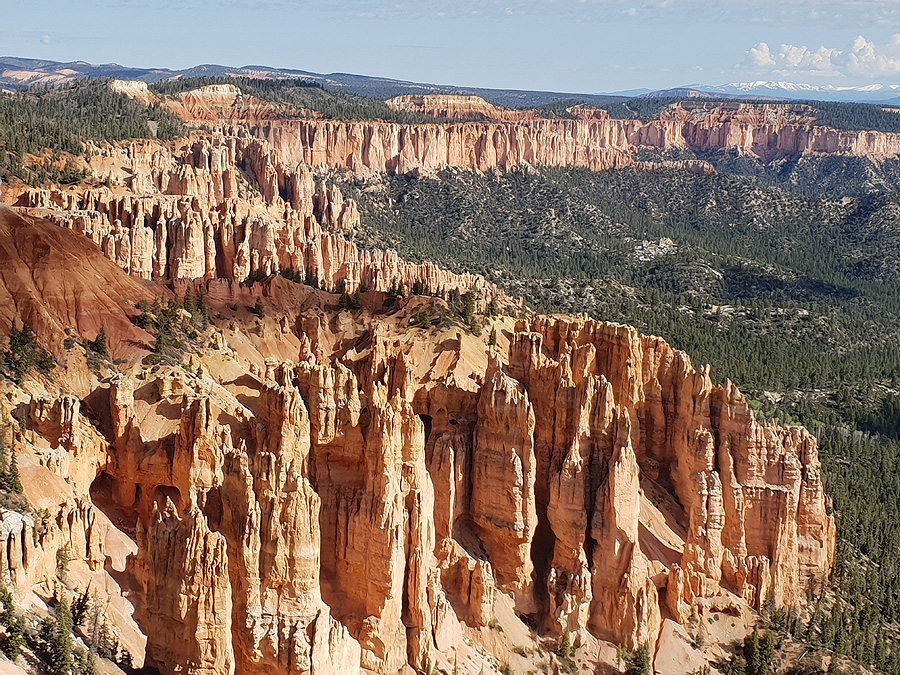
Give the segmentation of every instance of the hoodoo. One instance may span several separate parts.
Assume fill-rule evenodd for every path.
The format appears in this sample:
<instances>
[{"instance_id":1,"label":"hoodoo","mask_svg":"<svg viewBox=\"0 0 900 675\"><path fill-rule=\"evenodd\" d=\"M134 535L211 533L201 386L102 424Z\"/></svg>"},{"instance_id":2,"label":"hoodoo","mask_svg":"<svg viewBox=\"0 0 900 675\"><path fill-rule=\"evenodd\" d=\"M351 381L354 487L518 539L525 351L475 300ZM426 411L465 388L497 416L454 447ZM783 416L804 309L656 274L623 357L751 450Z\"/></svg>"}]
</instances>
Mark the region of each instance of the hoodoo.
<instances>
[{"instance_id":1,"label":"hoodoo","mask_svg":"<svg viewBox=\"0 0 900 675\"><path fill-rule=\"evenodd\" d=\"M242 119L237 106L274 116L229 84L181 95L171 107L182 114L202 106L207 127L170 144L152 140L88 144L85 164L95 185L9 188L0 215L0 325L6 334L29 322L28 349L47 350L58 364L3 381L0 408L22 468L26 499L47 516L2 513L7 549L0 576L19 599L40 586L43 597L65 598L64 586L97 589L109 629L133 660L167 675L442 672L522 672L569 663L615 663L615 647L659 649L657 671L675 673L665 653L700 620L714 641L739 640L751 630L756 610L794 607L825 587L834 565L835 524L822 483L816 438L803 428L761 423L733 384L718 385L683 352L627 326L571 316L536 316L483 277L402 259L395 251L364 250L348 237L360 227L360 207L317 169L349 169L363 173L509 168L525 164L603 169L632 165L637 148L726 147L763 155L836 151L888 155L900 150L897 137L821 130L783 110L773 119L755 119L749 109L684 106L650 123L579 112L580 119L509 119L474 100L394 98L395 107L426 107L436 116L497 116L504 119L415 125L311 119ZM118 85L116 91L147 98L147 87ZM447 320L450 302L459 302L461 321ZM720 651L690 661L699 668Z\"/></svg>"}]
</instances>

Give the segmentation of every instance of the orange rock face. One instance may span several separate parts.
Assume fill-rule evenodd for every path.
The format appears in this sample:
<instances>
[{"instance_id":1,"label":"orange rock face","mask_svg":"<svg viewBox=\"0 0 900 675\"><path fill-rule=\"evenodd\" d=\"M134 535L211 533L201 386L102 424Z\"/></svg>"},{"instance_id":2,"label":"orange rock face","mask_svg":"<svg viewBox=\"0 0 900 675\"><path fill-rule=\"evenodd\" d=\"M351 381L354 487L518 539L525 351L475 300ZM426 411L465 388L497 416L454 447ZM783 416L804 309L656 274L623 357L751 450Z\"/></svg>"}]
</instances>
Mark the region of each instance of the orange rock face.
<instances>
[{"instance_id":1,"label":"orange rock face","mask_svg":"<svg viewBox=\"0 0 900 675\"><path fill-rule=\"evenodd\" d=\"M767 600L789 605L798 601L800 590L822 584L831 568L835 536L833 517L827 514L814 438L802 428L785 429L757 423L741 395L732 385L713 387L706 370L694 370L687 357L659 339L641 336L631 328L580 321L539 320L519 325L510 352L510 369L521 376L537 409L554 413L536 416L535 446L540 472L536 483L539 519L544 505L550 522L578 529L555 539L548 575L559 625L572 625L565 612L578 612L578 624L586 612L590 626L636 644L658 631L660 612L657 590L667 588L666 600L675 615L685 622L694 601L730 590L758 609ZM681 536L678 525L663 528L657 517L660 513L687 527ZM587 569L593 580L592 598L586 591ZM555 546L560 544L565 554L558 557Z\"/></svg>"},{"instance_id":2,"label":"orange rock face","mask_svg":"<svg viewBox=\"0 0 900 675\"><path fill-rule=\"evenodd\" d=\"M388 100L389 107L441 118L468 121L464 124L399 125L375 121L333 121L320 119L315 112L303 111L305 120L284 120L280 107L242 94L235 86L224 84L205 87L163 100L162 104L190 122L218 123L226 136L249 136L268 140L282 160L291 164L348 168L358 172L434 172L449 167L484 170L525 165L572 166L600 170L634 165L633 153L641 149L735 150L766 161L811 154L851 154L877 160L900 155L900 134L869 131L842 131L814 124L815 112L803 104L716 103L685 101L665 109L656 120L612 119L605 110L576 105L569 110L574 119L543 119L533 111L498 107L476 96L434 95L404 95ZM142 83L116 82L116 89L146 104L152 97Z\"/></svg>"},{"instance_id":3,"label":"orange rock face","mask_svg":"<svg viewBox=\"0 0 900 675\"><path fill-rule=\"evenodd\" d=\"M125 357L141 352L134 347L149 342L149 336L131 323L126 312L126 305L143 299L152 300L154 296L136 280L126 276L86 239L75 237L48 222L23 218L0 204L0 320L7 329L15 319L19 328L27 321L48 349L57 350L62 348L67 328L74 328L80 335L94 339L104 323L110 332L110 348L115 357ZM53 311L48 311L43 303L49 304Z\"/></svg>"},{"instance_id":4,"label":"orange rock face","mask_svg":"<svg viewBox=\"0 0 900 675\"><path fill-rule=\"evenodd\" d=\"M569 166L601 170L636 165L634 153L642 148L740 151L766 161L812 153L848 153L879 159L900 154L900 135L871 132L841 132L815 125L804 106L717 105L685 103L650 121L612 119L603 111L573 109L576 118L410 125L313 119L278 119L276 115L240 118L240 124L221 123L214 132L197 132L170 149L152 141L136 141L116 146L88 144L90 165L96 177L124 183L124 187L62 190L24 189L9 197L18 206L89 236L116 263L134 277L157 280L225 279L238 282L257 272L266 274L290 268L305 276L310 271L326 289L344 287L351 292L362 285L385 292L393 286L421 284L434 291L456 289L475 292L484 303L500 291L475 275L454 275L428 262L416 266L402 260L392 251L362 251L344 235L360 227L357 203L344 197L337 187L314 183L314 170L339 168L369 174L418 172L433 173L449 167L484 171L524 165ZM204 101L215 108L221 121L249 102L230 84L181 94L182 103ZM475 103L450 97L438 99L407 97L392 103L402 109L444 110ZM687 170L714 171L706 162L681 162ZM248 175L256 182L257 193L246 184ZM660 164L641 162L637 165L651 170Z\"/></svg>"},{"instance_id":5,"label":"orange rock face","mask_svg":"<svg viewBox=\"0 0 900 675\"><path fill-rule=\"evenodd\" d=\"M809 117L781 114L777 110L763 114L751 105L744 104L736 110L709 109L699 105L674 109L653 120L613 119L606 114L577 111L576 119L535 119L510 122L466 122L447 124L399 125L394 123L315 120L263 121L247 129L252 136L266 140L284 161L309 165L347 168L362 173L405 173L416 170L432 173L449 167L482 171L526 165L571 166L597 170L635 166L634 153L640 149L735 150L766 161L811 154L851 154L877 160L900 155L900 134L865 131L841 131L813 124Z\"/></svg>"},{"instance_id":6,"label":"orange rock face","mask_svg":"<svg viewBox=\"0 0 900 675\"><path fill-rule=\"evenodd\" d=\"M797 603L810 588L819 588L831 571L835 532L821 483L815 438L802 429L759 424L734 386L714 387L706 369L695 370L685 354L627 327L579 319L496 320L503 349L455 330L436 337L374 314L327 312L294 304L264 330L228 333L235 342L205 353L200 365L133 368L87 398L109 403L109 414L93 407L104 436L83 416L77 396L33 396L29 407L31 452L56 481L68 480L68 495L39 536L31 518L2 514L9 555L0 577L21 591L54 573L56 551L68 540L75 559L102 571L111 525L101 523L94 498L132 531L135 552L123 567L135 581L135 619L147 643L143 661L165 673L395 673L408 665L422 671L491 634L490 626L513 610L543 634L633 644L656 641L664 613L686 623L695 608ZM134 280L96 253L97 268L110 267L113 283ZM477 653L467 668L490 673L491 662ZM57 227L62 245L87 239ZM61 313L37 288L41 312ZM296 363L271 357L285 348L298 354Z\"/></svg>"},{"instance_id":7,"label":"orange rock face","mask_svg":"<svg viewBox=\"0 0 900 675\"><path fill-rule=\"evenodd\" d=\"M462 639L466 626L484 626L494 619L496 593L509 594L518 613L531 617L541 632L583 634L617 643L655 642L666 611L684 623L704 603L793 604L830 574L835 532L821 484L815 439L803 429L758 424L735 387L713 387L706 369L695 370L685 354L627 327L567 318L511 322L508 355L474 340L440 342L361 324L353 329L371 344L344 356L321 345L314 357L307 341L299 364L271 361L256 376L246 375L238 401L225 386L190 377L176 387L164 376L155 387L183 416L172 432L173 452L135 439L128 410L148 405L118 391L110 396L116 441L106 480L127 488L124 503L140 520L135 572L147 598L139 618L148 636L148 662L169 673L190 662L190 672L272 673L397 671L407 664L422 671ZM172 634L169 625L191 626Z\"/></svg>"},{"instance_id":8,"label":"orange rock face","mask_svg":"<svg viewBox=\"0 0 900 675\"><path fill-rule=\"evenodd\" d=\"M395 286L409 288L418 283L433 291L475 292L482 307L490 298L504 295L480 275L451 273L430 262L415 264L402 260L395 251L361 250L343 234L359 227L359 212L355 201L345 199L336 185L315 187L312 170L302 164L289 170L275 156L267 143L244 136L226 137L215 135L190 138L174 154L151 142L134 142L119 148L98 149L93 159L99 176L105 168L127 170L130 185L126 191L106 188L64 190L54 189L26 189L17 195L15 203L27 213L45 218L90 237L107 256L132 276L149 280L223 279L240 283L253 273L269 274L292 268L302 279L309 271L323 288L333 290L342 286L351 293L362 286L384 292ZM252 197L238 183L237 176L247 168L258 178L260 194Z\"/></svg>"}]
</instances>

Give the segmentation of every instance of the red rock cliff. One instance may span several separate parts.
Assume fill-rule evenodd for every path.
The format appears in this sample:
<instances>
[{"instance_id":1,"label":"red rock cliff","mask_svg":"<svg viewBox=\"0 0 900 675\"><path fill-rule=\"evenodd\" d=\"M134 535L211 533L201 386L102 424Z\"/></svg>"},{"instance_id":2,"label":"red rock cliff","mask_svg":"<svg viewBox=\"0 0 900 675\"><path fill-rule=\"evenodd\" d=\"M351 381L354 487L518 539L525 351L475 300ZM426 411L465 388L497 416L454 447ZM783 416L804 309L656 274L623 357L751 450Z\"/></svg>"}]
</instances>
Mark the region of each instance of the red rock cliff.
<instances>
[{"instance_id":1,"label":"red rock cliff","mask_svg":"<svg viewBox=\"0 0 900 675\"><path fill-rule=\"evenodd\" d=\"M441 345L376 329L370 346L354 355L310 357L296 365L271 361L250 387L256 397L239 403L214 384L185 395L173 458L145 456L142 461L163 468L155 475L125 470L125 455L139 451L127 438L116 444L117 459L108 473L115 482L140 486L135 493L164 501L134 506L148 523L140 536L139 576L151 601L144 615L151 659L167 673L186 660L200 664L193 672L266 672L304 672L317 657L330 664L357 662L377 672L394 672L406 663L421 670L459 640L465 625L483 625L491 620L493 587L511 597L518 612L532 616L541 630L558 635L565 630L619 643L655 642L665 613L685 623L698 606L794 604L828 578L832 561L835 522L827 513L814 438L804 429L758 424L735 387L713 387L706 369L695 370L685 354L627 327L580 320L542 319L511 326L508 358L471 342ZM172 637L163 627L188 620L174 598L197 596L201 614L188 638ZM197 576L171 575L172 559ZM122 419L122 396L115 396L113 414Z\"/></svg>"},{"instance_id":2,"label":"red rock cliff","mask_svg":"<svg viewBox=\"0 0 900 675\"><path fill-rule=\"evenodd\" d=\"M240 282L255 272L269 274L291 268L303 278L310 272L323 288L333 290L343 285L349 293L363 286L385 292L397 284L409 288L418 283L435 292L451 290L474 291L482 304L503 294L479 275L451 273L430 262L415 264L402 260L395 251L361 250L344 235L359 226L359 213L355 202L344 198L337 186L315 185L312 169L305 165L288 165L279 160L267 143L244 135L228 136L198 134L186 140L172 152L152 142L134 142L118 147L94 147L90 163L97 175L127 176L125 188L25 189L14 195L15 203L26 212L46 218L90 237L111 259L132 276L151 280L218 279ZM259 190L256 194L238 179L244 171L257 179Z\"/></svg>"}]
</instances>

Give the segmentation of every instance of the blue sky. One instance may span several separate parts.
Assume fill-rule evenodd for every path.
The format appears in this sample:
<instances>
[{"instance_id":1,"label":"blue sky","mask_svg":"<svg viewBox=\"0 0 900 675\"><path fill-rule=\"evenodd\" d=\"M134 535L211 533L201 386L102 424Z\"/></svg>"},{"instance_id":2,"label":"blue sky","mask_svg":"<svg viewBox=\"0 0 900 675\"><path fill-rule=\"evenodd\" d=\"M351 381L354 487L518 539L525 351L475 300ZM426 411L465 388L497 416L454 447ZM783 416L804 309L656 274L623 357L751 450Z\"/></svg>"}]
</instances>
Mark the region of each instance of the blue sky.
<instances>
[{"instance_id":1,"label":"blue sky","mask_svg":"<svg viewBox=\"0 0 900 675\"><path fill-rule=\"evenodd\" d=\"M445 84L566 91L590 93L643 87L660 88L694 83L717 84L764 79L843 85L900 82L900 0L874 2L863 0L774 1L766 0L423 0L363 0L359 2L311 0L103 0L88 2L60 0L0 0L0 54L67 61L114 62L132 66L182 68L202 63L259 64L324 72L347 72Z\"/></svg>"}]
</instances>

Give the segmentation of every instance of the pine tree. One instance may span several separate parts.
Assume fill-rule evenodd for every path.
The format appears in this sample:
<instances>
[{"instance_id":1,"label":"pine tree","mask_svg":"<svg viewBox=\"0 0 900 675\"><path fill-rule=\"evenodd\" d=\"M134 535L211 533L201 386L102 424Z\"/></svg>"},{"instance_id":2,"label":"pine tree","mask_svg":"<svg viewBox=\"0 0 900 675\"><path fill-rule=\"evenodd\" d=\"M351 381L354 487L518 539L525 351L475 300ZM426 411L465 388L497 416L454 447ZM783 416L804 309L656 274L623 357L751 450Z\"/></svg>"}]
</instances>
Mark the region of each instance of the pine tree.
<instances>
[{"instance_id":1,"label":"pine tree","mask_svg":"<svg viewBox=\"0 0 900 675\"><path fill-rule=\"evenodd\" d=\"M730 661L726 670L726 675L747 675L747 663L743 656L739 655L734 655Z\"/></svg>"},{"instance_id":2,"label":"pine tree","mask_svg":"<svg viewBox=\"0 0 900 675\"><path fill-rule=\"evenodd\" d=\"M25 623L23 618L19 617L14 614L11 614L3 619L6 626L6 639L1 648L6 657L14 661L19 655L26 642L24 635Z\"/></svg>"},{"instance_id":3,"label":"pine tree","mask_svg":"<svg viewBox=\"0 0 900 675\"><path fill-rule=\"evenodd\" d=\"M475 293L469 292L463 297L463 305L461 311L461 315L464 321L468 323L471 323L475 313L476 302Z\"/></svg>"},{"instance_id":4,"label":"pine tree","mask_svg":"<svg viewBox=\"0 0 900 675\"><path fill-rule=\"evenodd\" d=\"M72 617L67 603L63 601L58 604L55 620L48 618L43 620L39 633L39 643L38 652L48 672L54 675L71 675L73 665L72 642L72 632L73 626Z\"/></svg>"},{"instance_id":5,"label":"pine tree","mask_svg":"<svg viewBox=\"0 0 900 675\"><path fill-rule=\"evenodd\" d=\"M75 626L81 625L84 621L87 615L89 603L88 589L86 588L84 592L74 598L70 606L71 615Z\"/></svg>"},{"instance_id":6,"label":"pine tree","mask_svg":"<svg viewBox=\"0 0 900 675\"><path fill-rule=\"evenodd\" d=\"M79 651L77 657L77 663L78 675L95 675L96 671L96 668L93 657L89 651Z\"/></svg>"},{"instance_id":7,"label":"pine tree","mask_svg":"<svg viewBox=\"0 0 900 675\"><path fill-rule=\"evenodd\" d=\"M493 327L490 334L488 342L489 346L496 346L497 342L497 332L495 327Z\"/></svg>"},{"instance_id":8,"label":"pine tree","mask_svg":"<svg viewBox=\"0 0 900 675\"><path fill-rule=\"evenodd\" d=\"M749 675L761 675L763 672L763 665L762 654L760 649L759 636L758 631L754 628L752 636L745 642L744 653L747 663Z\"/></svg>"},{"instance_id":9,"label":"pine tree","mask_svg":"<svg viewBox=\"0 0 900 675\"><path fill-rule=\"evenodd\" d=\"M769 666L775 654L775 634L770 630L765 633L762 641L761 650L763 668L759 673L767 673L769 670ZM800 619L796 619L796 610L792 609L796 621Z\"/></svg>"},{"instance_id":10,"label":"pine tree","mask_svg":"<svg viewBox=\"0 0 900 675\"><path fill-rule=\"evenodd\" d=\"M626 675L651 675L651 660L648 646L644 644L626 658L627 667L626 671Z\"/></svg>"},{"instance_id":11,"label":"pine tree","mask_svg":"<svg viewBox=\"0 0 900 675\"><path fill-rule=\"evenodd\" d=\"M2 605L2 614L0 614L0 620L6 628L6 637L0 649L10 660L15 660L18 656L22 648L25 644L24 633L24 619L16 616L15 609L15 605L11 593L5 588L0 588L0 605Z\"/></svg>"},{"instance_id":12,"label":"pine tree","mask_svg":"<svg viewBox=\"0 0 900 675\"><path fill-rule=\"evenodd\" d=\"M89 349L102 357L109 358L107 334L105 326L102 322L100 330L94 340L89 343Z\"/></svg>"},{"instance_id":13,"label":"pine tree","mask_svg":"<svg viewBox=\"0 0 900 675\"><path fill-rule=\"evenodd\" d=\"M202 285L198 290L196 301L196 310L201 320L201 324L204 329L208 323L209 319L208 307L206 300L206 295Z\"/></svg>"},{"instance_id":14,"label":"pine tree","mask_svg":"<svg viewBox=\"0 0 900 675\"><path fill-rule=\"evenodd\" d=\"M185 291L183 302L183 308L193 316L197 312L197 307L195 299L190 286L188 286Z\"/></svg>"},{"instance_id":15,"label":"pine tree","mask_svg":"<svg viewBox=\"0 0 900 675\"><path fill-rule=\"evenodd\" d=\"M6 427L4 426L0 431L0 481L5 484L9 471L5 439L6 435Z\"/></svg>"},{"instance_id":16,"label":"pine tree","mask_svg":"<svg viewBox=\"0 0 900 675\"><path fill-rule=\"evenodd\" d=\"M7 489L16 494L22 494L23 490L23 486L21 482L16 453L14 447L11 449L9 467L4 477L4 482Z\"/></svg>"},{"instance_id":17,"label":"pine tree","mask_svg":"<svg viewBox=\"0 0 900 675\"><path fill-rule=\"evenodd\" d=\"M95 615L95 629L97 638L94 643L94 647L98 655L102 658L111 660L115 658L118 649L118 645L112 635L105 619L100 616L99 609Z\"/></svg>"}]
</instances>

